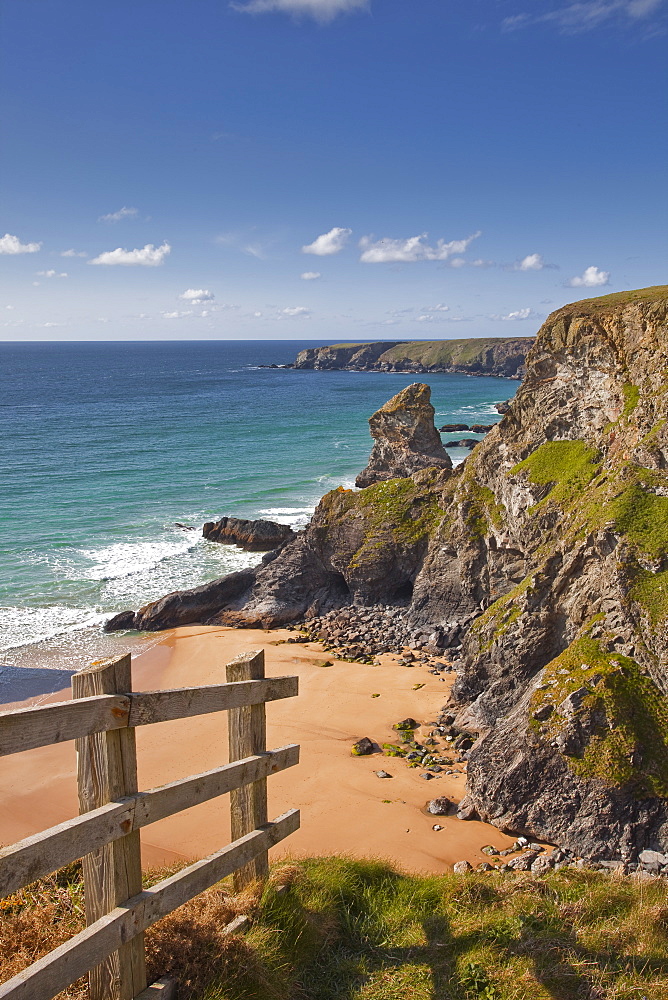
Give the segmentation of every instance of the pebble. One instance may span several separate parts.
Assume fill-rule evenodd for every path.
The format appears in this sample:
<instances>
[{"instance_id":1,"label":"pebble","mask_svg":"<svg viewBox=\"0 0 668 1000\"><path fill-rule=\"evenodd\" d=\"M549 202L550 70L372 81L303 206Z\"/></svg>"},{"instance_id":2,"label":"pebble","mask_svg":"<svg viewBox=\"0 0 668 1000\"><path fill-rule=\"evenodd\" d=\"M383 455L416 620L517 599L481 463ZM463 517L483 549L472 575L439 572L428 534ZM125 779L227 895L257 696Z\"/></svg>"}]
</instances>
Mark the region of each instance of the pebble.
<instances>
[{"instance_id":1,"label":"pebble","mask_svg":"<svg viewBox=\"0 0 668 1000\"><path fill-rule=\"evenodd\" d=\"M383 770L380 770L375 772L378 778L391 778L392 776L387 772Z\"/></svg>"}]
</instances>

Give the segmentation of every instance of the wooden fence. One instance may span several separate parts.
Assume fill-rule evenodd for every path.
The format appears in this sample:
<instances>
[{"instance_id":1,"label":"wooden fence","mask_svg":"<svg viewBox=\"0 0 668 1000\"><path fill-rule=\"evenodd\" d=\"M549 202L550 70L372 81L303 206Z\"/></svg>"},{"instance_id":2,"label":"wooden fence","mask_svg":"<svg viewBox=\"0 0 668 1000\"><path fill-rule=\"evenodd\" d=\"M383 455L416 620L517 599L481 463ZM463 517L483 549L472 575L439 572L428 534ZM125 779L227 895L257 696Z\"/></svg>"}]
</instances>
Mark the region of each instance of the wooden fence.
<instances>
[{"instance_id":1,"label":"wooden fence","mask_svg":"<svg viewBox=\"0 0 668 1000\"><path fill-rule=\"evenodd\" d=\"M104 661L73 676L73 700L0 714L0 756L75 739L80 815L0 851L0 898L82 857L87 928L0 986L0 1000L49 1000L88 972L91 1000L131 1000L147 989L143 930L233 872L237 889L268 873L268 849L299 828L299 811L291 810L269 823L267 813L267 776L299 763L298 745L266 751L265 703L297 695L298 677L265 678L263 650L242 655L227 665L226 684L160 691L132 692L130 656ZM226 765L143 792L138 792L135 727L216 712L228 710L229 761ZM147 825L228 792L230 799L232 843L146 890L142 890L139 829Z\"/></svg>"}]
</instances>

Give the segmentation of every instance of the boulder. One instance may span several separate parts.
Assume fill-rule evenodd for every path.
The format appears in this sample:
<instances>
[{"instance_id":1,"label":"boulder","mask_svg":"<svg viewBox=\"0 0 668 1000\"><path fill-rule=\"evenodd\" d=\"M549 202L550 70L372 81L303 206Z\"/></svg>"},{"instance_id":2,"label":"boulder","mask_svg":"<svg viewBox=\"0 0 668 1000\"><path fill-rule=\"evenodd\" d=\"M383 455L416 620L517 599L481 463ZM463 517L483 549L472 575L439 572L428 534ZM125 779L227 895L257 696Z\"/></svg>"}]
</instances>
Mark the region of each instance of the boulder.
<instances>
[{"instance_id":1,"label":"boulder","mask_svg":"<svg viewBox=\"0 0 668 1000\"><path fill-rule=\"evenodd\" d=\"M391 479L406 478L420 470L432 467L451 470L452 463L444 448L434 424L434 409L430 402L430 387L422 383L414 383L393 397L370 418L369 422L371 434L375 441L367 468L357 476L356 483L357 487L367 487L375 483Z\"/></svg>"},{"instance_id":2,"label":"boulder","mask_svg":"<svg viewBox=\"0 0 668 1000\"><path fill-rule=\"evenodd\" d=\"M226 544L234 544L247 551L260 551L265 552L273 550L294 536L294 532L289 526L262 519L254 520L249 520L232 517L223 517L218 521L205 523L203 527L203 536L210 541Z\"/></svg>"},{"instance_id":3,"label":"boulder","mask_svg":"<svg viewBox=\"0 0 668 1000\"><path fill-rule=\"evenodd\" d=\"M454 873L461 874L469 872L473 870L472 865L467 861L460 861L453 864L453 869Z\"/></svg>"},{"instance_id":4,"label":"boulder","mask_svg":"<svg viewBox=\"0 0 668 1000\"><path fill-rule=\"evenodd\" d=\"M362 738L354 744L351 751L354 756L360 756L372 754L378 749L376 744L368 737Z\"/></svg>"},{"instance_id":5,"label":"boulder","mask_svg":"<svg viewBox=\"0 0 668 1000\"><path fill-rule=\"evenodd\" d=\"M450 424L446 424L439 428L441 433L468 431L472 429L469 425L461 423L454 423Z\"/></svg>"},{"instance_id":6,"label":"boulder","mask_svg":"<svg viewBox=\"0 0 668 1000\"><path fill-rule=\"evenodd\" d=\"M432 799L427 805L427 812L433 815L447 815L451 808L452 804L448 798L443 796Z\"/></svg>"},{"instance_id":7,"label":"boulder","mask_svg":"<svg viewBox=\"0 0 668 1000\"><path fill-rule=\"evenodd\" d=\"M477 439L471 438L464 438L445 442L445 447L459 447L469 449L471 449L479 443Z\"/></svg>"}]
</instances>

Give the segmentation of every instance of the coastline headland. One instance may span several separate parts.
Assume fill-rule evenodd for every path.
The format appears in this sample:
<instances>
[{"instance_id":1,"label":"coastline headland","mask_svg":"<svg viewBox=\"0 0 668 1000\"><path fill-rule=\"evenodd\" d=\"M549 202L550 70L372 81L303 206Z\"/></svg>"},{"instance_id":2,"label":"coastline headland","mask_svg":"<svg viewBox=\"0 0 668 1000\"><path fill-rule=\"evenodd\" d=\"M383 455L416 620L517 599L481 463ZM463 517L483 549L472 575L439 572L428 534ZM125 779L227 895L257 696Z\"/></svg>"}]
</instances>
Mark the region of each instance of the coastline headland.
<instances>
[{"instance_id":1,"label":"coastline headland","mask_svg":"<svg viewBox=\"0 0 668 1000\"><path fill-rule=\"evenodd\" d=\"M432 341L402 341L342 344L306 349L299 353L293 367L297 369L395 372L415 374L454 372L477 375L493 375L520 380L524 375L526 357L536 338L522 338L479 338Z\"/></svg>"},{"instance_id":2,"label":"coastline headland","mask_svg":"<svg viewBox=\"0 0 668 1000\"><path fill-rule=\"evenodd\" d=\"M354 636L356 623L360 646L411 646L451 656L457 677L447 709L457 730L469 733L467 792L458 813L615 864L635 864L648 850L663 859L668 851L668 612L665 577L668 572L668 426L664 374L668 364L668 285L575 302L554 312L543 325L528 356L525 379L503 417L458 468L424 466L400 478L387 478L385 469L361 491L338 488L324 496L310 524L242 578L226 580L223 601L205 620L214 625L272 628L312 621L331 645ZM180 591L132 613L134 627L157 630L181 623L190 594ZM397 427L409 419L398 395L382 409L393 414ZM376 629L372 620L382 605L384 619Z\"/></svg>"}]
</instances>

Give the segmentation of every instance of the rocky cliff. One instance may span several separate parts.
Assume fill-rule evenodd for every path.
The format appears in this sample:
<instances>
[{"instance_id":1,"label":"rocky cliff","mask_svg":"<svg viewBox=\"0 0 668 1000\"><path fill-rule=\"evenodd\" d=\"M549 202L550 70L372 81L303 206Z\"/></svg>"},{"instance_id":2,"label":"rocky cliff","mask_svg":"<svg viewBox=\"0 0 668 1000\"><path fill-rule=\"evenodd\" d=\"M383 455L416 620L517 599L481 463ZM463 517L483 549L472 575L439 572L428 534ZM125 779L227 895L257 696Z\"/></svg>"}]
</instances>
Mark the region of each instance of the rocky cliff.
<instances>
[{"instance_id":1,"label":"rocky cliff","mask_svg":"<svg viewBox=\"0 0 668 1000\"><path fill-rule=\"evenodd\" d=\"M359 344L344 344L304 350L298 354L294 368L325 370L337 369L371 371L424 373L435 372L462 372L468 374L481 374L520 378L524 374L526 357L533 343L534 338L476 338L438 341L412 341Z\"/></svg>"},{"instance_id":2,"label":"rocky cliff","mask_svg":"<svg viewBox=\"0 0 668 1000\"><path fill-rule=\"evenodd\" d=\"M403 389L371 416L369 424L374 443L368 466L356 477L356 486L366 487L378 482L407 477L420 470L431 467L452 470L452 464L434 424L434 409L430 402L431 390L426 384L416 383Z\"/></svg>"},{"instance_id":3,"label":"rocky cliff","mask_svg":"<svg viewBox=\"0 0 668 1000\"><path fill-rule=\"evenodd\" d=\"M468 793L459 812L596 857L635 857L643 848L668 851L668 292L665 286L574 303L553 313L543 325L527 360L526 378L502 419L458 470L430 468L353 491L338 489L324 496L309 527L249 577L236 582L210 620L231 624L271 626L297 620L346 604L402 606L404 617L447 647L449 635L457 635L455 703L458 726L478 736L468 755ZM146 608L142 614L154 623L172 624L163 618Z\"/></svg>"}]
</instances>

